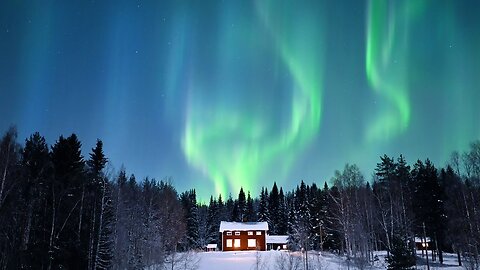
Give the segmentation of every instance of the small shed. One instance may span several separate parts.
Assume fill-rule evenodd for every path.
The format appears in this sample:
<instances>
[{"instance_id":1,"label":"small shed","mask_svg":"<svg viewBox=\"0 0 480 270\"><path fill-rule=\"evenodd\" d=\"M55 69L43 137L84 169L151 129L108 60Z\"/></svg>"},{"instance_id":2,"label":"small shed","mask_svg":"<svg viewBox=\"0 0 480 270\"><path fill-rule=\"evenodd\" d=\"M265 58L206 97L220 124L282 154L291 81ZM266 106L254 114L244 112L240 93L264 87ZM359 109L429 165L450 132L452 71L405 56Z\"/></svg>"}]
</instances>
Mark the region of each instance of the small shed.
<instances>
[{"instance_id":1,"label":"small shed","mask_svg":"<svg viewBox=\"0 0 480 270\"><path fill-rule=\"evenodd\" d=\"M267 240L267 249L270 250L287 250L288 246L288 235L267 235L266 242Z\"/></svg>"},{"instance_id":2,"label":"small shed","mask_svg":"<svg viewBox=\"0 0 480 270\"><path fill-rule=\"evenodd\" d=\"M208 252L217 251L217 244L208 244L206 247L206 251Z\"/></svg>"},{"instance_id":3,"label":"small shed","mask_svg":"<svg viewBox=\"0 0 480 270\"><path fill-rule=\"evenodd\" d=\"M418 250L423 250L427 249L428 250L432 250L433 248L432 242L430 237L422 238L424 237L415 237L415 248Z\"/></svg>"}]
</instances>

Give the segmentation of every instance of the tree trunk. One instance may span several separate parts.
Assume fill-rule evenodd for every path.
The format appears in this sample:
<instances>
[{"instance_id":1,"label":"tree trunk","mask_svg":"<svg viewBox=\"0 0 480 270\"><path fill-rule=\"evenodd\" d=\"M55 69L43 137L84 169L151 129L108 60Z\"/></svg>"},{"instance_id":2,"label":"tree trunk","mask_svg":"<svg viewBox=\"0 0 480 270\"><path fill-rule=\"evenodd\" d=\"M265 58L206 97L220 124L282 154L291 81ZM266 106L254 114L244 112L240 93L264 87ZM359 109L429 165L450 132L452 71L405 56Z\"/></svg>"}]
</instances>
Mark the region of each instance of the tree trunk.
<instances>
[{"instance_id":1,"label":"tree trunk","mask_svg":"<svg viewBox=\"0 0 480 270\"><path fill-rule=\"evenodd\" d=\"M50 270L52 266L53 256L53 244L55 228L56 211L55 200L55 194L53 184L52 187L52 214L50 234L49 241L49 248L48 252L49 260L48 270Z\"/></svg>"},{"instance_id":2,"label":"tree trunk","mask_svg":"<svg viewBox=\"0 0 480 270\"><path fill-rule=\"evenodd\" d=\"M89 235L89 239L88 258L88 269L94 269L93 266L93 253L95 232L96 210L96 200L94 200L94 204L92 220L92 224Z\"/></svg>"},{"instance_id":3,"label":"tree trunk","mask_svg":"<svg viewBox=\"0 0 480 270\"><path fill-rule=\"evenodd\" d=\"M457 255L458 265L461 266L462 266L461 255L459 254L461 254L460 250L457 250Z\"/></svg>"},{"instance_id":4,"label":"tree trunk","mask_svg":"<svg viewBox=\"0 0 480 270\"><path fill-rule=\"evenodd\" d=\"M12 144L8 143L7 153L6 155L5 166L3 172L2 180L0 186L0 210L1 208L4 200L3 195L5 187L6 178L8 170L8 166L10 157L10 149L11 145Z\"/></svg>"},{"instance_id":5,"label":"tree trunk","mask_svg":"<svg viewBox=\"0 0 480 270\"><path fill-rule=\"evenodd\" d=\"M34 202L30 201L27 208L27 219L23 234L22 241L22 245L21 250L25 251L28 247L32 221L33 209L33 203Z\"/></svg>"},{"instance_id":6,"label":"tree trunk","mask_svg":"<svg viewBox=\"0 0 480 270\"><path fill-rule=\"evenodd\" d=\"M100 247L101 237L103 230L103 218L105 202L105 190L106 186L105 183L105 179L103 179L103 184L101 201L99 217L98 231L97 236L97 240L95 252L95 256L94 265L93 269L97 269L97 267L99 263L100 258L99 257L99 251Z\"/></svg>"},{"instance_id":7,"label":"tree trunk","mask_svg":"<svg viewBox=\"0 0 480 270\"><path fill-rule=\"evenodd\" d=\"M82 224L83 210L83 206L85 191L85 184L82 184L82 191L80 205L79 216L78 233L77 231L78 237L78 241L80 244L81 240L81 230Z\"/></svg>"}]
</instances>

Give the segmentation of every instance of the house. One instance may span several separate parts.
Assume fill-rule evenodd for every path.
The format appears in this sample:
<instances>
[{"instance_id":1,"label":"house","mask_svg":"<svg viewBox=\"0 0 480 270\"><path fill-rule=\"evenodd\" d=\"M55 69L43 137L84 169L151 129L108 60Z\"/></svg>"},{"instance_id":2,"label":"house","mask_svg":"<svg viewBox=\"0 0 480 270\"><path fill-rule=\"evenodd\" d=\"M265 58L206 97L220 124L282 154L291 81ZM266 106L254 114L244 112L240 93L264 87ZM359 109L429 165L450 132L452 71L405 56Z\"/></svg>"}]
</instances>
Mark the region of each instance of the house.
<instances>
[{"instance_id":1,"label":"house","mask_svg":"<svg viewBox=\"0 0 480 270\"><path fill-rule=\"evenodd\" d=\"M206 247L206 251L208 252L213 251L217 251L217 244L208 244Z\"/></svg>"},{"instance_id":2,"label":"house","mask_svg":"<svg viewBox=\"0 0 480 270\"><path fill-rule=\"evenodd\" d=\"M267 235L266 239L267 245L267 249L270 250L286 250L288 246L288 235Z\"/></svg>"},{"instance_id":3,"label":"house","mask_svg":"<svg viewBox=\"0 0 480 270\"><path fill-rule=\"evenodd\" d=\"M415 237L415 248L418 250L431 250L433 249L433 245L432 245L430 237L422 238L424 237Z\"/></svg>"},{"instance_id":4,"label":"house","mask_svg":"<svg viewBox=\"0 0 480 270\"><path fill-rule=\"evenodd\" d=\"M234 251L253 250L257 250L266 251L266 237L268 230L268 222L231 222L221 221L219 232L221 233L222 245L222 251Z\"/></svg>"}]
</instances>

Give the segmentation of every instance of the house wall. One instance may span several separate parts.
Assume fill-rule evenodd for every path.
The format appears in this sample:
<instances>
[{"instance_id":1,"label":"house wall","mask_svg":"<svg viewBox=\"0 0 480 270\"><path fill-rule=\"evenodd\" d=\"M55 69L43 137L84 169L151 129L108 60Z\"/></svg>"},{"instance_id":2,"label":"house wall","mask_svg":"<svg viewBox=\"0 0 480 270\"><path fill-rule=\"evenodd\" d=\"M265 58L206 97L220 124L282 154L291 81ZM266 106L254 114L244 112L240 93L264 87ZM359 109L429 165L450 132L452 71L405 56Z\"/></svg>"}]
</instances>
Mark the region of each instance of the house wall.
<instances>
[{"instance_id":1,"label":"house wall","mask_svg":"<svg viewBox=\"0 0 480 270\"><path fill-rule=\"evenodd\" d=\"M227 235L228 231L224 231L222 235L222 243L223 251L232 251L251 250L255 250L266 251L266 231L260 231L262 235L256 235L256 231L253 231L253 235L248 235L248 231L240 231L240 235L235 235L235 231L231 231L233 235ZM248 247L248 239L256 239L257 247ZM240 247L236 248L234 245L234 239L240 239ZM232 239L232 247L230 248L226 246L227 239Z\"/></svg>"},{"instance_id":2,"label":"house wall","mask_svg":"<svg viewBox=\"0 0 480 270\"><path fill-rule=\"evenodd\" d=\"M281 243L269 243L271 244L267 244L267 249L270 250L286 250L288 247L287 243L279 244ZM284 247L285 245L285 249Z\"/></svg>"}]
</instances>

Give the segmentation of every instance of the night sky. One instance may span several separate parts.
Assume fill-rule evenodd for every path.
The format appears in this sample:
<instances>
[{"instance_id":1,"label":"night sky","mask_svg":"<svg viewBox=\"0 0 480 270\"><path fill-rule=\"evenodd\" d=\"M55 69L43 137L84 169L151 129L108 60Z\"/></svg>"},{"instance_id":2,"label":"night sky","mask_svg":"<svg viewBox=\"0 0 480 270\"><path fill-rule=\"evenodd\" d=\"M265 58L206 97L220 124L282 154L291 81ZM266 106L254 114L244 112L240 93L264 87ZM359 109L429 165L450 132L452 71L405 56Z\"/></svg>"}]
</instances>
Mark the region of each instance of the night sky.
<instances>
[{"instance_id":1,"label":"night sky","mask_svg":"<svg viewBox=\"0 0 480 270\"><path fill-rule=\"evenodd\" d=\"M17 125L21 141L37 130L52 144L61 135L77 134L82 142L86 159L97 138L104 140L105 153L116 171L124 164L128 173L135 173L139 179L147 176L159 179L170 177L179 191L194 188L203 200L211 194L237 194L241 186L257 195L261 185L270 187L274 181L290 190L302 180L322 184L347 162L358 164L368 181L381 154L396 156L402 153L410 163L429 157L437 166L443 166L453 150L464 151L471 142L480 138L480 5L478 1L447 0L429 1L416 0L406 1L282 1L278 0L240 1L180 1L0 1L0 130L4 133L11 124Z\"/></svg>"}]
</instances>

